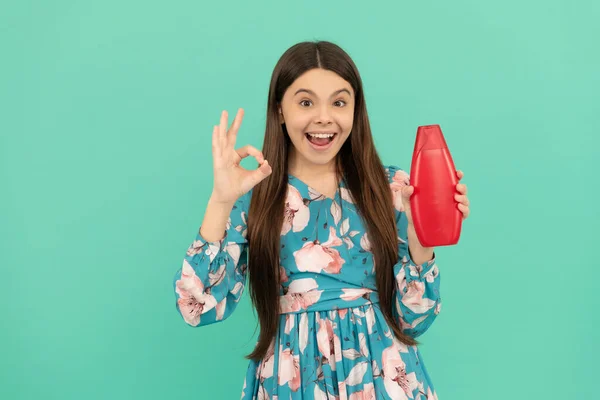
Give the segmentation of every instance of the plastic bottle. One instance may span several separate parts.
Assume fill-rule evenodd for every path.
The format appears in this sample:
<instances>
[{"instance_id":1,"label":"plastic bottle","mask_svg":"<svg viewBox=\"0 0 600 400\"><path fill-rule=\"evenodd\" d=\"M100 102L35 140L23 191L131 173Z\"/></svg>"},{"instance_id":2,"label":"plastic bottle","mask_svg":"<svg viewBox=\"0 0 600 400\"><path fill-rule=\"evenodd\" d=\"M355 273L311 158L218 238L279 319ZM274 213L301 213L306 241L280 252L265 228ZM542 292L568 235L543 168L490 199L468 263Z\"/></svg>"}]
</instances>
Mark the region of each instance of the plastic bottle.
<instances>
[{"instance_id":1,"label":"plastic bottle","mask_svg":"<svg viewBox=\"0 0 600 400\"><path fill-rule=\"evenodd\" d=\"M457 193L456 187L458 179L454 163L439 125L418 126L411 166L410 181L415 188L410 200L413 224L420 243L425 247L434 247L452 245L457 244L460 237L462 224L462 215L453 196Z\"/></svg>"}]
</instances>

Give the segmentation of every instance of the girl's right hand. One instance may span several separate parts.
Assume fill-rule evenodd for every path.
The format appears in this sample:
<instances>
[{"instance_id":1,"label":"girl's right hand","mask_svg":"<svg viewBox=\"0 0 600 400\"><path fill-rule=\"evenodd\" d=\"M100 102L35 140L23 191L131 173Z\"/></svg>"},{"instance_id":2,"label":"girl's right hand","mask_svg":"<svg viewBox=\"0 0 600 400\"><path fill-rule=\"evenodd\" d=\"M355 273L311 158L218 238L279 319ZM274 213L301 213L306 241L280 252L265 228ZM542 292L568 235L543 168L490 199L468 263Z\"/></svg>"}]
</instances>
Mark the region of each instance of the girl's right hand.
<instances>
[{"instance_id":1,"label":"girl's right hand","mask_svg":"<svg viewBox=\"0 0 600 400\"><path fill-rule=\"evenodd\" d=\"M227 130L228 120L228 111L222 111L220 125L214 126L212 138L213 169L214 175L214 185L211 200L218 203L233 204L239 198L272 173L271 167L265 159L261 151L252 146L247 145L237 150L235 148L237 134L243 118L244 110L240 108L229 130ZM247 170L240 166L241 159L252 156L260 163L259 169Z\"/></svg>"}]
</instances>

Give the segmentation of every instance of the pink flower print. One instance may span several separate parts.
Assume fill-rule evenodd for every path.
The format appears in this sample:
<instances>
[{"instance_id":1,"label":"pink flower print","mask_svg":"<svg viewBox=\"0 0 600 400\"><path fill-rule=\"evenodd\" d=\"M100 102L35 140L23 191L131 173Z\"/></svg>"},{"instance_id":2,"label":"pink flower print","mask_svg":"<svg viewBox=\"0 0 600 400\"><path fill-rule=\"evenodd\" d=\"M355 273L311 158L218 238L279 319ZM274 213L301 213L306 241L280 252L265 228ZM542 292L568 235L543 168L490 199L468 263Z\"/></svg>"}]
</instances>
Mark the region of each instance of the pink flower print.
<instances>
[{"instance_id":1,"label":"pink flower print","mask_svg":"<svg viewBox=\"0 0 600 400\"><path fill-rule=\"evenodd\" d=\"M370 241L368 237L368 233L364 233L361 238L360 240L360 244L363 250L367 251L371 251L371 245Z\"/></svg>"},{"instance_id":2,"label":"pink flower print","mask_svg":"<svg viewBox=\"0 0 600 400\"><path fill-rule=\"evenodd\" d=\"M436 264L433 267L429 272L425 274L425 278L427 282L432 283L436 280L435 279L439 274L439 269Z\"/></svg>"},{"instance_id":3,"label":"pink flower print","mask_svg":"<svg viewBox=\"0 0 600 400\"><path fill-rule=\"evenodd\" d=\"M413 280L407 284L407 291L404 296L406 297L404 298L413 298L419 300L421 300L423 295L424 295L425 287L424 283L419 281Z\"/></svg>"},{"instance_id":4,"label":"pink flower print","mask_svg":"<svg viewBox=\"0 0 600 400\"><path fill-rule=\"evenodd\" d=\"M400 353L395 344L394 344L384 350L382 354L382 373L387 394L394 399L403 400L412 398L412 391L419 385L414 372L409 374L406 373L406 366L401 357Z\"/></svg>"},{"instance_id":5,"label":"pink flower print","mask_svg":"<svg viewBox=\"0 0 600 400\"><path fill-rule=\"evenodd\" d=\"M193 256L204 252L209 255L210 262L212 261L218 253L220 249L220 245L221 241L211 242L204 242L200 240L194 240L192 244L188 248L186 252L187 256Z\"/></svg>"},{"instance_id":6,"label":"pink flower print","mask_svg":"<svg viewBox=\"0 0 600 400\"><path fill-rule=\"evenodd\" d=\"M261 381L273 377L274 361L274 342L272 341L262 361L262 365L259 371Z\"/></svg>"},{"instance_id":7,"label":"pink flower print","mask_svg":"<svg viewBox=\"0 0 600 400\"><path fill-rule=\"evenodd\" d=\"M343 300L348 301L352 301L357 299L363 297L369 293L373 292L372 291L371 289L363 288L342 288L343 294L339 296Z\"/></svg>"},{"instance_id":8,"label":"pink flower print","mask_svg":"<svg viewBox=\"0 0 600 400\"><path fill-rule=\"evenodd\" d=\"M373 383L368 383L363 386L363 390L356 392L352 393L349 397L349 400L376 400L375 389Z\"/></svg>"},{"instance_id":9,"label":"pink flower print","mask_svg":"<svg viewBox=\"0 0 600 400\"><path fill-rule=\"evenodd\" d=\"M392 191L394 207L400 212L404 211L402 200L402 188L409 185L410 176L406 172L401 170L397 170L392 178L392 183L390 183L390 188Z\"/></svg>"},{"instance_id":10,"label":"pink flower print","mask_svg":"<svg viewBox=\"0 0 600 400\"><path fill-rule=\"evenodd\" d=\"M323 270L328 273L335 274L340 273L342 266L345 262L337 250L331 247L341 246L343 242L336 234L334 227L330 227L330 235L327 241L321 244L317 241L305 243L302 248L294 253L296 264L299 270L305 272L314 272L319 273Z\"/></svg>"},{"instance_id":11,"label":"pink flower print","mask_svg":"<svg viewBox=\"0 0 600 400\"><path fill-rule=\"evenodd\" d=\"M289 278L287 275L285 268L282 266L279 267L280 274L279 279L280 277L280 283L283 283L288 282Z\"/></svg>"},{"instance_id":12,"label":"pink flower print","mask_svg":"<svg viewBox=\"0 0 600 400\"><path fill-rule=\"evenodd\" d=\"M322 269L332 263L333 259L316 240L315 242L308 242L299 250L294 253L296 264L299 270L303 272L311 272L320 273Z\"/></svg>"},{"instance_id":13,"label":"pink flower print","mask_svg":"<svg viewBox=\"0 0 600 400\"><path fill-rule=\"evenodd\" d=\"M326 242L323 243L323 246L328 247L334 247L341 246L342 244L342 240L338 237L337 237L335 228L331 225L329 228L330 233L329 238Z\"/></svg>"},{"instance_id":14,"label":"pink flower print","mask_svg":"<svg viewBox=\"0 0 600 400\"><path fill-rule=\"evenodd\" d=\"M341 344L339 337L333 332L333 321L326 319L319 319L319 328L317 334L317 342L320 353L327 359L332 370L336 371L336 362L340 362L342 357Z\"/></svg>"},{"instance_id":15,"label":"pink flower print","mask_svg":"<svg viewBox=\"0 0 600 400\"><path fill-rule=\"evenodd\" d=\"M348 309L346 308L344 309L342 309L338 311L339 316L341 320L345 319L346 316L348 312Z\"/></svg>"},{"instance_id":16,"label":"pink flower print","mask_svg":"<svg viewBox=\"0 0 600 400\"><path fill-rule=\"evenodd\" d=\"M216 306L216 320L222 320L224 316L226 309L227 302L227 298L225 296Z\"/></svg>"},{"instance_id":17,"label":"pink flower print","mask_svg":"<svg viewBox=\"0 0 600 400\"><path fill-rule=\"evenodd\" d=\"M295 318L294 314L286 314L285 317L285 332L288 336L290 333L295 325Z\"/></svg>"},{"instance_id":18,"label":"pink flower print","mask_svg":"<svg viewBox=\"0 0 600 400\"><path fill-rule=\"evenodd\" d=\"M344 382L347 385L354 386L363 383L365 375L369 367L369 363L366 361L361 361L353 366L348 375L348 376Z\"/></svg>"},{"instance_id":19,"label":"pink flower print","mask_svg":"<svg viewBox=\"0 0 600 400\"><path fill-rule=\"evenodd\" d=\"M199 277L196 275L194 270L188 262L184 258L180 280L176 280L176 292L179 296L177 302L185 322L193 326L197 326L200 322L200 315L214 308L217 304L215 297L209 294L205 293L203 284Z\"/></svg>"},{"instance_id":20,"label":"pink flower print","mask_svg":"<svg viewBox=\"0 0 600 400\"><path fill-rule=\"evenodd\" d=\"M286 293L280 297L280 310L284 313L297 312L301 310L305 310L309 307L317 302L320 298L322 290L317 290L318 286L315 279L311 278L303 278L292 281L288 287L284 289Z\"/></svg>"},{"instance_id":21,"label":"pink flower print","mask_svg":"<svg viewBox=\"0 0 600 400\"><path fill-rule=\"evenodd\" d=\"M407 289L406 293L402 297L402 303L412 311L418 314L422 314L428 311L435 305L435 301L424 297L425 287L424 282L413 280L406 285Z\"/></svg>"},{"instance_id":22,"label":"pink flower print","mask_svg":"<svg viewBox=\"0 0 600 400\"><path fill-rule=\"evenodd\" d=\"M291 230L294 232L298 232L303 230L307 226L310 216L309 208L305 205L304 200L298 190L293 186L288 184L288 189L284 212L284 221L282 226L281 235L285 235Z\"/></svg>"},{"instance_id":23,"label":"pink flower print","mask_svg":"<svg viewBox=\"0 0 600 400\"><path fill-rule=\"evenodd\" d=\"M404 268L400 268L399 271L395 277L397 283L398 289L400 293L404 293L406 286L406 272Z\"/></svg>"},{"instance_id":24,"label":"pink flower print","mask_svg":"<svg viewBox=\"0 0 600 400\"><path fill-rule=\"evenodd\" d=\"M279 363L279 385L289 384L290 389L295 392L300 386L300 378L299 355L292 355L291 349L287 348L280 352Z\"/></svg>"}]
</instances>

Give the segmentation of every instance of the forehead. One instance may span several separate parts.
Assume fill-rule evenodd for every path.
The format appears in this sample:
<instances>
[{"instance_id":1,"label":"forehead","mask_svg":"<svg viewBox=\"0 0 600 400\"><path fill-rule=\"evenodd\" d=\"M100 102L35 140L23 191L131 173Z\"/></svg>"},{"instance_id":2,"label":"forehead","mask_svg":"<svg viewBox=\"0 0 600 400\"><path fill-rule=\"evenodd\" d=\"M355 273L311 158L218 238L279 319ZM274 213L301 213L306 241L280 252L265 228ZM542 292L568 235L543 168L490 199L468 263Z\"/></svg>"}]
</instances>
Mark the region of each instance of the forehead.
<instances>
[{"instance_id":1,"label":"forehead","mask_svg":"<svg viewBox=\"0 0 600 400\"><path fill-rule=\"evenodd\" d=\"M298 89L306 89L311 91L320 97L328 97L334 92L338 91L341 89L346 89L353 94L352 85L333 71L322 69L311 69L298 77L288 89L288 93L293 96Z\"/></svg>"}]
</instances>

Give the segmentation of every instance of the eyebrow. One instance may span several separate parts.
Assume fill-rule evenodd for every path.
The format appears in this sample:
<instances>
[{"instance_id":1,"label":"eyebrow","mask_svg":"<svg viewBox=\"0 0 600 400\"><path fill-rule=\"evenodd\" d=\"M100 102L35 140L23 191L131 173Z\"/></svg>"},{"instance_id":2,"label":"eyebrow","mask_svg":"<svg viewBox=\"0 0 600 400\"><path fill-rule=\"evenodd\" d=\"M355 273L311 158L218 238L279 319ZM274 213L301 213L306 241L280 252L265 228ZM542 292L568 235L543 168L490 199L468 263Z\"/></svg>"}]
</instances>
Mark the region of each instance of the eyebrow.
<instances>
[{"instance_id":1,"label":"eyebrow","mask_svg":"<svg viewBox=\"0 0 600 400\"><path fill-rule=\"evenodd\" d=\"M294 96L298 94L298 93L305 92L314 96L316 96L316 94L312 91L309 89L300 88L295 92ZM334 92L331 96L332 97L341 93L344 92L351 96L351 94L349 90L345 88L343 88Z\"/></svg>"}]
</instances>

